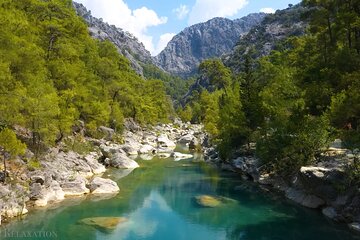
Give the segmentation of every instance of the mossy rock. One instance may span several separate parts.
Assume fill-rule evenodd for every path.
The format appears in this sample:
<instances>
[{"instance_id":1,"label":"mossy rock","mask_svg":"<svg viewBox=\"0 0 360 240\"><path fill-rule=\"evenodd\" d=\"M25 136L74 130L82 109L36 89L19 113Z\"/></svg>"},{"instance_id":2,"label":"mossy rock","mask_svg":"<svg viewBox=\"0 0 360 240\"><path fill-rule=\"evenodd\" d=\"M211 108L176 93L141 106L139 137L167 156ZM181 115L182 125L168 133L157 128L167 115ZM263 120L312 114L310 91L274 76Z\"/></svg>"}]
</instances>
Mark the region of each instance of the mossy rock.
<instances>
[{"instance_id":1,"label":"mossy rock","mask_svg":"<svg viewBox=\"0 0 360 240\"><path fill-rule=\"evenodd\" d=\"M197 204L203 207L207 207L212 208L219 207L224 204L234 203L238 202L236 200L229 198L218 196L202 195L198 195L200 196L196 196L195 199Z\"/></svg>"},{"instance_id":2,"label":"mossy rock","mask_svg":"<svg viewBox=\"0 0 360 240\"><path fill-rule=\"evenodd\" d=\"M128 219L123 217L96 217L92 218L85 218L79 221L79 223L97 228L97 229L105 231L111 231L115 229L118 225L127 221L128 221Z\"/></svg>"},{"instance_id":3,"label":"mossy rock","mask_svg":"<svg viewBox=\"0 0 360 240\"><path fill-rule=\"evenodd\" d=\"M206 195L200 195L202 196L197 196L195 197L196 201L200 206L205 207L212 207L210 208L218 207L222 203L220 199L218 197Z\"/></svg>"}]
</instances>

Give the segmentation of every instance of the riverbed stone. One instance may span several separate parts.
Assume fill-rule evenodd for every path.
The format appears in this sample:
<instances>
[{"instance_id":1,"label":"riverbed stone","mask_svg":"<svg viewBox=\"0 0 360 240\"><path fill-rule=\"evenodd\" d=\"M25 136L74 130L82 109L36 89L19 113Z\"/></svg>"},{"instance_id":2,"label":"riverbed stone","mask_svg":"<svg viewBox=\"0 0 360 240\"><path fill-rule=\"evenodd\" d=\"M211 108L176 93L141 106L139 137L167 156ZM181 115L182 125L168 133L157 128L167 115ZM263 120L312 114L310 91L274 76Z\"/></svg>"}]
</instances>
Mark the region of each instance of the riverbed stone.
<instances>
[{"instance_id":1,"label":"riverbed stone","mask_svg":"<svg viewBox=\"0 0 360 240\"><path fill-rule=\"evenodd\" d=\"M259 159L251 156L241 156L243 157L239 157L233 160L233 164L236 169L241 171L244 175L246 175L250 178L255 181L258 181L260 176L260 174L258 170L260 163Z\"/></svg>"},{"instance_id":2,"label":"riverbed stone","mask_svg":"<svg viewBox=\"0 0 360 240\"><path fill-rule=\"evenodd\" d=\"M322 167L318 166L307 166L301 167L298 175L299 177L300 184L305 191L312 194L320 197L329 203L335 201L338 196L338 189L335 187L344 183L346 177L344 169L338 165L334 164L333 166Z\"/></svg>"},{"instance_id":3,"label":"riverbed stone","mask_svg":"<svg viewBox=\"0 0 360 240\"><path fill-rule=\"evenodd\" d=\"M58 182L54 180L52 180L49 186L44 186L39 183L33 183L30 187L30 199L34 201L34 205L39 207L43 207L47 205L48 205L49 202L58 202L64 200L65 194L63 190Z\"/></svg>"},{"instance_id":4,"label":"riverbed stone","mask_svg":"<svg viewBox=\"0 0 360 240\"><path fill-rule=\"evenodd\" d=\"M145 144L146 145L142 145L139 150L139 154L152 154L156 153L156 149L153 146Z\"/></svg>"},{"instance_id":5,"label":"riverbed stone","mask_svg":"<svg viewBox=\"0 0 360 240\"><path fill-rule=\"evenodd\" d=\"M154 155L150 154L140 154L139 157L143 160L149 161L153 159L154 157Z\"/></svg>"},{"instance_id":6,"label":"riverbed stone","mask_svg":"<svg viewBox=\"0 0 360 240\"><path fill-rule=\"evenodd\" d=\"M178 161L186 159L190 159L194 157L193 156L192 154L185 154L177 152L172 153L171 155L174 159L174 161Z\"/></svg>"},{"instance_id":7,"label":"riverbed stone","mask_svg":"<svg viewBox=\"0 0 360 240\"><path fill-rule=\"evenodd\" d=\"M93 174L95 174L95 175L104 173L106 170L105 166L99 163L98 160L100 157L97 152L92 152L90 153L83 158L90 167Z\"/></svg>"},{"instance_id":8,"label":"riverbed stone","mask_svg":"<svg viewBox=\"0 0 360 240\"><path fill-rule=\"evenodd\" d=\"M82 225L83 224L94 227L100 230L110 231L115 230L118 225L120 224L128 221L128 219L123 217L95 217L91 218L85 218L79 221Z\"/></svg>"},{"instance_id":9,"label":"riverbed stone","mask_svg":"<svg viewBox=\"0 0 360 240\"><path fill-rule=\"evenodd\" d=\"M174 149L176 146L175 142L171 141L166 134L161 134L157 139L157 140L159 147L163 148L167 148Z\"/></svg>"},{"instance_id":10,"label":"riverbed stone","mask_svg":"<svg viewBox=\"0 0 360 240\"><path fill-rule=\"evenodd\" d=\"M171 157L171 153L162 152L158 152L157 155L159 158L167 158Z\"/></svg>"},{"instance_id":11,"label":"riverbed stone","mask_svg":"<svg viewBox=\"0 0 360 240\"><path fill-rule=\"evenodd\" d=\"M126 156L126 154L119 152L118 152L114 154L113 155L110 159L110 166L117 168L135 168L139 167L138 163L135 161Z\"/></svg>"},{"instance_id":12,"label":"riverbed stone","mask_svg":"<svg viewBox=\"0 0 360 240\"><path fill-rule=\"evenodd\" d=\"M355 232L360 233L360 223L358 222L354 222L349 224L348 223L349 228Z\"/></svg>"},{"instance_id":13,"label":"riverbed stone","mask_svg":"<svg viewBox=\"0 0 360 240\"><path fill-rule=\"evenodd\" d=\"M325 201L317 196L308 194L301 190L292 188L288 188L285 193L285 196L289 199L306 207L311 208L318 208L324 205L325 203Z\"/></svg>"},{"instance_id":14,"label":"riverbed stone","mask_svg":"<svg viewBox=\"0 0 360 240\"><path fill-rule=\"evenodd\" d=\"M194 139L194 135L190 134L186 134L186 135L181 136L179 140L177 141L180 143L184 144L188 144Z\"/></svg>"},{"instance_id":15,"label":"riverbed stone","mask_svg":"<svg viewBox=\"0 0 360 240\"><path fill-rule=\"evenodd\" d=\"M89 193L90 191L86 186L87 180L84 178L80 176L77 176L74 180L71 179L67 181L62 182L61 185L62 190L63 189L65 197L66 196L80 196Z\"/></svg>"},{"instance_id":16,"label":"riverbed stone","mask_svg":"<svg viewBox=\"0 0 360 240\"><path fill-rule=\"evenodd\" d=\"M99 177L95 177L88 185L89 188L92 194L110 194L119 192L120 190L118 186L115 182L110 179L106 179Z\"/></svg>"},{"instance_id":17,"label":"riverbed stone","mask_svg":"<svg viewBox=\"0 0 360 240\"><path fill-rule=\"evenodd\" d=\"M338 214L336 210L332 207L327 207L323 209L322 210L323 215L333 220L337 220L336 219L338 216Z\"/></svg>"},{"instance_id":18,"label":"riverbed stone","mask_svg":"<svg viewBox=\"0 0 360 240\"><path fill-rule=\"evenodd\" d=\"M199 195L201 196L196 196L195 199L197 203L198 204L203 207L207 207L212 208L217 207L221 204L221 200L217 197L208 195Z\"/></svg>"}]
</instances>

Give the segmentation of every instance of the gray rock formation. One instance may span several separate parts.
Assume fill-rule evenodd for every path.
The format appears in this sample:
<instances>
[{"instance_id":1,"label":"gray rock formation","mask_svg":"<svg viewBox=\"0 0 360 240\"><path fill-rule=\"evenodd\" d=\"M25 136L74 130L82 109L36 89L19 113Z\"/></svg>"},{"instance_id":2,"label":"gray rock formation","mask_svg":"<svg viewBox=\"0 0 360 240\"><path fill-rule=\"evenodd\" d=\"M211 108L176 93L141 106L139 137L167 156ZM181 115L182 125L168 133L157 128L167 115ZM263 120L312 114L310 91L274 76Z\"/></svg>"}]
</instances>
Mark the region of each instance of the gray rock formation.
<instances>
[{"instance_id":1,"label":"gray rock formation","mask_svg":"<svg viewBox=\"0 0 360 240\"><path fill-rule=\"evenodd\" d=\"M224 54L230 52L238 41L239 37L245 35L253 27L259 24L266 14L260 13L255 14L251 14L240 19L232 20L224 18L214 18L204 23L200 23L187 28L177 35L170 41L165 49L156 57L157 65L160 66L169 73L185 77L194 73L201 61L210 58L219 57Z\"/></svg>"},{"instance_id":2,"label":"gray rock formation","mask_svg":"<svg viewBox=\"0 0 360 240\"><path fill-rule=\"evenodd\" d=\"M135 168L139 167L138 163L135 161L126 156L126 154L120 152L116 152L110 159L110 166L117 168L124 168L128 169Z\"/></svg>"},{"instance_id":3,"label":"gray rock formation","mask_svg":"<svg viewBox=\"0 0 360 240\"><path fill-rule=\"evenodd\" d=\"M91 11L89 11L81 4L73 2L74 7L76 10L78 15L84 19L86 23L89 27L89 32L91 35L93 37L100 40L108 40L112 42L117 48L119 53L126 57L130 62L132 67L138 74L143 75L143 69L140 63L150 63L154 64L154 62L149 51L145 49L144 45L135 37L130 33L124 30L113 25L106 23L101 19L96 18L91 15Z\"/></svg>"},{"instance_id":4,"label":"gray rock formation","mask_svg":"<svg viewBox=\"0 0 360 240\"><path fill-rule=\"evenodd\" d=\"M12 184L4 185L0 184L0 217L1 215L0 220L11 218L22 215L27 213L28 211L25 205L25 202L29 200L28 193L27 189L19 184L15 183L16 184Z\"/></svg>"},{"instance_id":5,"label":"gray rock formation","mask_svg":"<svg viewBox=\"0 0 360 240\"><path fill-rule=\"evenodd\" d=\"M92 194L111 194L119 192L120 190L117 184L113 181L109 179L99 178L101 177L95 177L88 186Z\"/></svg>"},{"instance_id":6,"label":"gray rock formation","mask_svg":"<svg viewBox=\"0 0 360 240\"><path fill-rule=\"evenodd\" d=\"M308 24L302 17L309 9L305 8L300 5L296 5L283 10L279 10L272 14L267 15L260 24L255 26L246 34L240 36L235 47L231 53L222 57L225 64L237 72L242 68L242 63L245 55L249 53L252 58L256 58L270 54L271 50L276 50L281 41L292 36L299 36L303 35Z\"/></svg>"},{"instance_id":7,"label":"gray rock formation","mask_svg":"<svg viewBox=\"0 0 360 240\"><path fill-rule=\"evenodd\" d=\"M71 179L67 181L62 182L61 187L64 192L65 196L80 196L86 194L90 192L90 190L86 187L87 181L86 179L80 176L78 176L74 179Z\"/></svg>"},{"instance_id":8,"label":"gray rock formation","mask_svg":"<svg viewBox=\"0 0 360 240\"><path fill-rule=\"evenodd\" d=\"M269 55L272 50L276 50L282 42L284 40L289 37L303 35L308 24L301 16L310 10L299 5L287 9L275 11L277 13L266 15L261 15L258 20L262 22L255 25L255 21L249 21L254 24L252 28L242 34L239 35L235 42L234 47L221 55L221 59L226 66L231 68L235 74L243 70L245 55L249 54L251 58L256 59L263 56ZM205 89L211 92L216 91L216 86L212 85L206 76L200 75L196 80L189 88L189 90L182 100L183 105L187 103L191 98L194 91L198 92ZM164 65L163 68L169 71ZM252 17L256 15L248 15ZM175 56L174 53L171 54Z\"/></svg>"},{"instance_id":9,"label":"gray rock formation","mask_svg":"<svg viewBox=\"0 0 360 240\"><path fill-rule=\"evenodd\" d=\"M314 195L309 195L303 191L292 188L288 188L285 193L285 196L291 200L292 200L297 203L309 208L318 208L323 205L325 204L324 200Z\"/></svg>"}]
</instances>

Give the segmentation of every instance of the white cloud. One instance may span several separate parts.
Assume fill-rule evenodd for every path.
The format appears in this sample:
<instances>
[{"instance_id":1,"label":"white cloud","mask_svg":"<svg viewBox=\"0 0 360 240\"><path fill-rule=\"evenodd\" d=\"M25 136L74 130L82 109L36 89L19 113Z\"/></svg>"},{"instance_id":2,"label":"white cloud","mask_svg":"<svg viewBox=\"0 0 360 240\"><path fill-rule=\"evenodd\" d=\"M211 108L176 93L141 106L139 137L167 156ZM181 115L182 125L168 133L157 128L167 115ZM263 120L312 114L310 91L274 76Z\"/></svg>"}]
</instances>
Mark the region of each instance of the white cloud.
<instances>
[{"instance_id":1,"label":"white cloud","mask_svg":"<svg viewBox=\"0 0 360 240\"><path fill-rule=\"evenodd\" d=\"M271 14L271 13L275 13L275 9L271 8L264 8L260 9L260 12Z\"/></svg>"},{"instance_id":2,"label":"white cloud","mask_svg":"<svg viewBox=\"0 0 360 240\"><path fill-rule=\"evenodd\" d=\"M189 24L192 25L201 22L203 22L215 17L230 17L238 13L238 11L248 4L248 0L220 0L222 1L216 0L196 0L196 2L192 9L190 13L189 20Z\"/></svg>"},{"instance_id":3,"label":"white cloud","mask_svg":"<svg viewBox=\"0 0 360 240\"><path fill-rule=\"evenodd\" d=\"M154 55L156 55L160 53L167 45L170 40L177 34L174 33L168 33L161 35L154 52Z\"/></svg>"},{"instance_id":4,"label":"white cloud","mask_svg":"<svg viewBox=\"0 0 360 240\"><path fill-rule=\"evenodd\" d=\"M167 17L159 17L155 11L144 7L135 10L131 10L123 0L76 0L79 2L84 4L88 9L92 11L92 15L99 18L103 18L104 21L122 28L127 31L131 33L139 39L152 54L154 53L155 49L152 36L148 35L147 31L149 27L156 26L167 23Z\"/></svg>"},{"instance_id":5,"label":"white cloud","mask_svg":"<svg viewBox=\"0 0 360 240\"><path fill-rule=\"evenodd\" d=\"M190 11L187 5L180 5L178 8L174 9L173 10L173 11L176 15L178 19L182 20L183 19L188 15Z\"/></svg>"}]
</instances>

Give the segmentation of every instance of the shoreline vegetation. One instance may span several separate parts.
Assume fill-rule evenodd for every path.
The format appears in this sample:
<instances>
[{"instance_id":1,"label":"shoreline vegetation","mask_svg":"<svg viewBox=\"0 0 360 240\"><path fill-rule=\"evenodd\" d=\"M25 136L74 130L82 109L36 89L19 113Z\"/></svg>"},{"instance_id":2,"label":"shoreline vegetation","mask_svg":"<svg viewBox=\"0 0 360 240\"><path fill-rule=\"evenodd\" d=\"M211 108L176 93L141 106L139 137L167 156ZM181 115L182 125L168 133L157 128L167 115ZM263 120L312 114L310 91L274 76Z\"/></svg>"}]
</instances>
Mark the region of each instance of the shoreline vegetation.
<instances>
[{"instance_id":1,"label":"shoreline vegetation","mask_svg":"<svg viewBox=\"0 0 360 240\"><path fill-rule=\"evenodd\" d=\"M140 167L134 159L139 156L144 159L156 156L162 158L173 157L175 161L192 158L193 154L185 154L175 151L177 144L185 144L196 152L200 142L204 142L207 136L202 130L202 126L186 124L179 121L175 124L163 124L148 128L141 127L131 120L127 120L122 140L114 139L113 130L106 128L107 132L102 131L104 138L98 139L83 136L69 137L66 142L49 149L34 163L26 157L35 155L27 149L26 155L13 160L9 165L9 176L4 184L0 183L1 193L1 210L0 215L4 223L15 217L20 217L28 212L28 208L38 208L50 206L59 203L67 198L80 197L90 194L99 197L112 197L118 194L120 190L114 181L101 177L107 168L129 169L130 173L135 168ZM80 130L85 132L85 128Z\"/></svg>"},{"instance_id":2,"label":"shoreline vegetation","mask_svg":"<svg viewBox=\"0 0 360 240\"><path fill-rule=\"evenodd\" d=\"M223 170L239 173L242 178L259 183L263 188L280 190L288 198L306 207L320 209L325 216L335 221L348 223L350 229L360 232L360 83L360 13L358 0L352 2L303 0L301 6L308 9L304 14L308 27L304 36L293 36L278 42L276 48L267 56L259 57L255 46L234 51L231 69L220 59L205 60L201 63L196 81L184 98L180 96L193 80L172 86L179 78L174 78L153 66L143 65L150 79L146 79L133 70L130 63L111 42L93 39L89 34L87 24L76 14L71 0L42 1L30 0L19 1L5 0L0 2L0 153L3 167L0 172L0 223L27 213L29 207L44 207L53 202L60 202L67 197L93 195L112 196L122 192L116 183L100 176L110 167L132 169L139 167L133 156L187 159L193 156L174 151L177 144L186 144L192 151L203 151L205 161ZM213 199L203 196L197 200L212 206L220 203L224 199ZM272 21L276 14L265 17L265 21ZM282 15L288 21L292 16ZM153 79L156 75L163 80Z\"/></svg>"}]
</instances>

